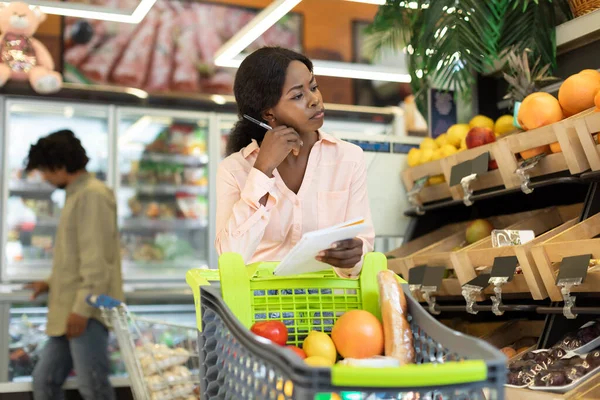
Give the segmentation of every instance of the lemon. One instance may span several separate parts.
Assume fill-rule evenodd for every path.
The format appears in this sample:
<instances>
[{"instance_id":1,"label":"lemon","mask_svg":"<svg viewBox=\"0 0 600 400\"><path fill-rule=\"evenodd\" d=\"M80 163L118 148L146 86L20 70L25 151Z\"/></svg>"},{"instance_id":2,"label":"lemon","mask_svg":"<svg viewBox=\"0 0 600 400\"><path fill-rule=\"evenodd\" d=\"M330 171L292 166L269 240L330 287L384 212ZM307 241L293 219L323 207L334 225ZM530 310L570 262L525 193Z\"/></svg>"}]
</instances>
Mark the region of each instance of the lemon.
<instances>
[{"instance_id":1,"label":"lemon","mask_svg":"<svg viewBox=\"0 0 600 400\"><path fill-rule=\"evenodd\" d=\"M431 176L428 180L429 185L433 185L443 183L445 182L444 174L440 175Z\"/></svg>"},{"instance_id":2,"label":"lemon","mask_svg":"<svg viewBox=\"0 0 600 400\"><path fill-rule=\"evenodd\" d=\"M307 361L313 357L319 357L323 358L332 365L334 364L337 358L337 351L331 338L325 333L317 331L311 331L304 341L302 347L308 358L304 361L311 362L319 362L320 360L315 360Z\"/></svg>"},{"instance_id":3,"label":"lemon","mask_svg":"<svg viewBox=\"0 0 600 400\"><path fill-rule=\"evenodd\" d=\"M453 146L449 144L448 144L446 145L445 145L440 149L442 154L442 158L444 158L456 153L457 151L456 147Z\"/></svg>"},{"instance_id":4,"label":"lemon","mask_svg":"<svg viewBox=\"0 0 600 400\"><path fill-rule=\"evenodd\" d=\"M429 137L425 137L427 138L424 138L420 145L420 149L425 150L425 149L429 149L433 150L437 148L439 148L438 147L434 139Z\"/></svg>"},{"instance_id":5,"label":"lemon","mask_svg":"<svg viewBox=\"0 0 600 400\"><path fill-rule=\"evenodd\" d=\"M508 133L512 132L516 130L515 126L513 124L515 118L511 115L504 115L499 117L496 122L494 127L494 131L496 136L501 136Z\"/></svg>"},{"instance_id":6,"label":"lemon","mask_svg":"<svg viewBox=\"0 0 600 400\"><path fill-rule=\"evenodd\" d=\"M443 153L443 151L440 147L440 149L435 149L432 156L431 161L435 161L441 159L445 157ZM454 147L452 146L450 145L450 147Z\"/></svg>"},{"instance_id":7,"label":"lemon","mask_svg":"<svg viewBox=\"0 0 600 400\"><path fill-rule=\"evenodd\" d=\"M431 161L433 157L434 150L430 149L423 149L421 153L420 160L420 164L423 164Z\"/></svg>"},{"instance_id":8,"label":"lemon","mask_svg":"<svg viewBox=\"0 0 600 400\"><path fill-rule=\"evenodd\" d=\"M334 363L330 361L330 359L320 356L314 356L310 357L307 357L304 361L306 364L315 367L329 367L333 365L334 365Z\"/></svg>"},{"instance_id":9,"label":"lemon","mask_svg":"<svg viewBox=\"0 0 600 400\"><path fill-rule=\"evenodd\" d=\"M467 149L466 138L465 136L461 141L460 145L460 149L465 150Z\"/></svg>"},{"instance_id":10,"label":"lemon","mask_svg":"<svg viewBox=\"0 0 600 400\"><path fill-rule=\"evenodd\" d=\"M416 148L412 148L409 152L407 158L407 162L409 167L413 167L419 165L421 156L421 150Z\"/></svg>"},{"instance_id":11,"label":"lemon","mask_svg":"<svg viewBox=\"0 0 600 400\"><path fill-rule=\"evenodd\" d=\"M490 118L482 115L478 115L474 117L473 118L469 123L470 128L479 127L485 127L493 130L494 128L494 121Z\"/></svg>"},{"instance_id":12,"label":"lemon","mask_svg":"<svg viewBox=\"0 0 600 400\"><path fill-rule=\"evenodd\" d=\"M470 129L469 125L465 124L455 124L450 127L447 132L447 137L448 143L458 148L461 142L467 135Z\"/></svg>"},{"instance_id":13,"label":"lemon","mask_svg":"<svg viewBox=\"0 0 600 400\"><path fill-rule=\"evenodd\" d=\"M447 135L446 133L443 133L436 138L435 141L439 149L445 145L448 144L448 140Z\"/></svg>"}]
</instances>

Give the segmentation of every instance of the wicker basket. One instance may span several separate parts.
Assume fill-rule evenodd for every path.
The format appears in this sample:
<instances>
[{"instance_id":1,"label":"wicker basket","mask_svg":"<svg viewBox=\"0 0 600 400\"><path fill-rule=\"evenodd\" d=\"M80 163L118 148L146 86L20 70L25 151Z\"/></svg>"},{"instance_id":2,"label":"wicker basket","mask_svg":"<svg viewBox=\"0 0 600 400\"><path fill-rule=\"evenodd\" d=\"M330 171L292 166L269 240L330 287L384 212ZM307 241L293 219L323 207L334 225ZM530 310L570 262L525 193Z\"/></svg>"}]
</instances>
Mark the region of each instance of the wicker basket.
<instances>
[{"instance_id":1,"label":"wicker basket","mask_svg":"<svg viewBox=\"0 0 600 400\"><path fill-rule=\"evenodd\" d=\"M574 15L574 17L578 17L594 11L600 8L600 0L569 0L569 4Z\"/></svg>"}]
</instances>

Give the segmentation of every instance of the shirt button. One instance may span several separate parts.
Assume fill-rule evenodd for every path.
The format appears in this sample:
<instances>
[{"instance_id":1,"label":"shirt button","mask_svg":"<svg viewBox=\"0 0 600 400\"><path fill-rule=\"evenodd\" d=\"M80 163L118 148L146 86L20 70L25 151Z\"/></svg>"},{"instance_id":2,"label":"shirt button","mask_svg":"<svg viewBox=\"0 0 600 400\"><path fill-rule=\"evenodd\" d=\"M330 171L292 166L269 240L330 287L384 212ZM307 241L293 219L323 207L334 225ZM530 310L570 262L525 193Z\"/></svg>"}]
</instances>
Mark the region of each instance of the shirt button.
<instances>
[{"instance_id":1,"label":"shirt button","mask_svg":"<svg viewBox=\"0 0 600 400\"><path fill-rule=\"evenodd\" d=\"M300 205L300 201L297 199L296 198L295 203L297 206Z\"/></svg>"}]
</instances>

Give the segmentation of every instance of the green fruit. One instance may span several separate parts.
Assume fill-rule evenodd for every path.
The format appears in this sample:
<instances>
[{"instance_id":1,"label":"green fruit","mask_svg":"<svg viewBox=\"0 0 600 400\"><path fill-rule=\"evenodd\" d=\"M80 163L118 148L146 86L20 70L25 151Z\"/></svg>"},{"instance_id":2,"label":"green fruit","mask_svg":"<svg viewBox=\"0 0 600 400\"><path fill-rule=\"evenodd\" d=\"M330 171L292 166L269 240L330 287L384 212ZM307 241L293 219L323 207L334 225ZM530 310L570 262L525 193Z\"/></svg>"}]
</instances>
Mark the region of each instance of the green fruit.
<instances>
[{"instance_id":1,"label":"green fruit","mask_svg":"<svg viewBox=\"0 0 600 400\"><path fill-rule=\"evenodd\" d=\"M482 219L478 219L471 222L467 227L465 237L468 244L471 244L490 236L492 231L495 228L486 220Z\"/></svg>"}]
</instances>

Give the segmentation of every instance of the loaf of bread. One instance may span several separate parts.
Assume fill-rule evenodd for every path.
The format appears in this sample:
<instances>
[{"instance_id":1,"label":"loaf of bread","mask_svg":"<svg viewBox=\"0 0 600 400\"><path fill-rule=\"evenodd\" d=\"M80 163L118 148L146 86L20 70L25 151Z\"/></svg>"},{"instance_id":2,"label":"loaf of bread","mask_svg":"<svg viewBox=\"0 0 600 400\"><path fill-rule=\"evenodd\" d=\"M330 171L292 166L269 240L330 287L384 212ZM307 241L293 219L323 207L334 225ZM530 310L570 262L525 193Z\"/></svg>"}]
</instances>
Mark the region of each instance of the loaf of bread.
<instances>
[{"instance_id":1,"label":"loaf of bread","mask_svg":"<svg viewBox=\"0 0 600 400\"><path fill-rule=\"evenodd\" d=\"M403 365L415 362L415 353L412 332L407 317L407 302L402 288L393 271L385 270L378 273L378 282L380 294L380 305L382 316L382 321L384 330L385 352L385 356L392 357L398 360Z\"/></svg>"}]
</instances>

